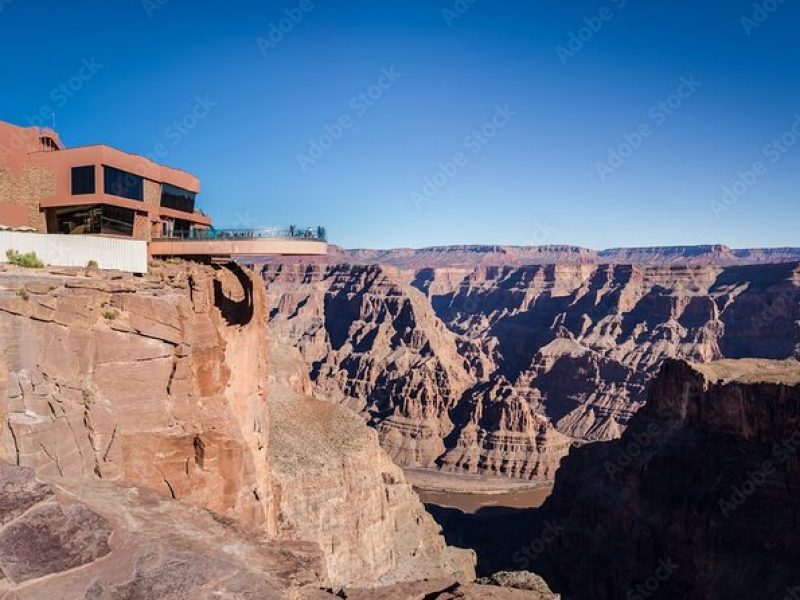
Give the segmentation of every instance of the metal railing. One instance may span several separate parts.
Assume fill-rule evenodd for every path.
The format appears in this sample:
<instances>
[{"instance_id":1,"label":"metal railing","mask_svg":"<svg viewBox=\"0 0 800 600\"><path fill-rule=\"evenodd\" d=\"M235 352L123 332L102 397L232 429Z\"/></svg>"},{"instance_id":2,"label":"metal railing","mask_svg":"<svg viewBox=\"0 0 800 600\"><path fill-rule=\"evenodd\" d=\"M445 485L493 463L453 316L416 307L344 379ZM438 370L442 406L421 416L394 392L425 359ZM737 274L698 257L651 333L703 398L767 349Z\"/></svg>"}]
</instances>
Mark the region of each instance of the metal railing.
<instances>
[{"instance_id":1,"label":"metal railing","mask_svg":"<svg viewBox=\"0 0 800 600\"><path fill-rule=\"evenodd\" d=\"M155 239L176 240L221 240L244 239L305 239L321 241L327 241L327 236L325 228L320 226L314 227L302 227L291 225L287 227L250 228L222 228L194 229L190 231L179 231L163 233Z\"/></svg>"}]
</instances>

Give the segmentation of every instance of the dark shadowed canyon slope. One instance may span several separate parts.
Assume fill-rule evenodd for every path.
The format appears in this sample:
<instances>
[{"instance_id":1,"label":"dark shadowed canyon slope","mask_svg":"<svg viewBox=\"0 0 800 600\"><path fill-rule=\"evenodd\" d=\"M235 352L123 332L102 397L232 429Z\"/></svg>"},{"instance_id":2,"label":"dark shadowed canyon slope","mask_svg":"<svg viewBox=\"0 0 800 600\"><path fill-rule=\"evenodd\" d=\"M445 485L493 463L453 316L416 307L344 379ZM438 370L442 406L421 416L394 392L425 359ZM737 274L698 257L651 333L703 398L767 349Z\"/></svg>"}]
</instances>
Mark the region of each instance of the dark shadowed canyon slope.
<instances>
[{"instance_id":1,"label":"dark shadowed canyon slope","mask_svg":"<svg viewBox=\"0 0 800 600\"><path fill-rule=\"evenodd\" d=\"M554 491L537 517L554 532L540 557L551 561L545 568L551 584L571 597L603 599L626 597L627 592L650 598L791 598L800 591L800 362L745 360L693 365L680 361L666 361L652 387L647 405L633 419L622 439L573 449L558 472ZM540 524L530 538L536 540L545 531Z\"/></svg>"}]
</instances>

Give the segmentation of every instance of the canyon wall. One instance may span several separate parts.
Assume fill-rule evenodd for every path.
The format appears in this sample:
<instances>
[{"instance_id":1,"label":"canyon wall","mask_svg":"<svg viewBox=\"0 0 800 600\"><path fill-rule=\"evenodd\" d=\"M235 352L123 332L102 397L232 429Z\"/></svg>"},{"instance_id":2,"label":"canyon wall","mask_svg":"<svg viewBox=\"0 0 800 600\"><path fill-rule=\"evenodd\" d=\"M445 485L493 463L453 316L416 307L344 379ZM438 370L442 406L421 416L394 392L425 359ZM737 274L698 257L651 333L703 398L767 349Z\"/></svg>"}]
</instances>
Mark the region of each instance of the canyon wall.
<instances>
[{"instance_id":1,"label":"canyon wall","mask_svg":"<svg viewBox=\"0 0 800 600\"><path fill-rule=\"evenodd\" d=\"M350 264L302 264L290 262L266 264L262 270L270 306L271 334L300 350L316 388L325 396L358 411L378 432L383 446L400 465L498 474L534 480L552 479L559 462L573 441L595 441L617 438L645 400L647 386L666 358L681 358L701 362L727 358L751 357L777 359L800 356L800 263L724 267L703 265L555 264L518 267L450 267L400 269L389 266Z\"/></svg>"},{"instance_id":2,"label":"canyon wall","mask_svg":"<svg viewBox=\"0 0 800 600\"><path fill-rule=\"evenodd\" d=\"M283 344L273 343L269 383L270 443L268 452L278 537L287 540L316 540L324 550L329 580L332 586L362 586L447 577L463 582L473 581L475 558L473 551L446 547L439 527L425 510L400 469L380 447L376 433L347 408L313 397L307 371L298 351Z\"/></svg>"},{"instance_id":3,"label":"canyon wall","mask_svg":"<svg viewBox=\"0 0 800 600\"><path fill-rule=\"evenodd\" d=\"M318 584L373 586L430 577L446 577L466 582L474 579L474 553L446 547L439 530L397 468L379 446L374 432L348 410L308 397L310 382L302 368L298 374L284 358L289 350L278 343L270 350L264 289L253 274L235 265L215 266L157 263L145 277L92 270L23 270L8 265L0 267L0 461L32 469L52 485L81 490L80 502L96 507L97 482L125 488L131 486L210 511L220 520L278 542L311 544L320 549Z\"/></svg>"},{"instance_id":4,"label":"canyon wall","mask_svg":"<svg viewBox=\"0 0 800 600\"><path fill-rule=\"evenodd\" d=\"M571 597L606 599L625 597L670 598L794 598L800 589L800 365L797 361L744 360L697 364L666 360L650 391L648 402L619 440L574 448L563 462L551 496L539 513L553 535L530 529L530 540L546 540L546 552L538 552L550 584Z\"/></svg>"},{"instance_id":5,"label":"canyon wall","mask_svg":"<svg viewBox=\"0 0 800 600\"><path fill-rule=\"evenodd\" d=\"M5 424L0 435L0 459L33 468L45 476L77 477L90 476L140 485L255 526L266 526L270 504L266 454L269 426L263 377L266 365L266 344L257 325L265 317L262 292L241 269L165 266L146 278L61 276L48 274L4 275L0 306L0 338L3 347L0 363L0 416Z\"/></svg>"}]
</instances>

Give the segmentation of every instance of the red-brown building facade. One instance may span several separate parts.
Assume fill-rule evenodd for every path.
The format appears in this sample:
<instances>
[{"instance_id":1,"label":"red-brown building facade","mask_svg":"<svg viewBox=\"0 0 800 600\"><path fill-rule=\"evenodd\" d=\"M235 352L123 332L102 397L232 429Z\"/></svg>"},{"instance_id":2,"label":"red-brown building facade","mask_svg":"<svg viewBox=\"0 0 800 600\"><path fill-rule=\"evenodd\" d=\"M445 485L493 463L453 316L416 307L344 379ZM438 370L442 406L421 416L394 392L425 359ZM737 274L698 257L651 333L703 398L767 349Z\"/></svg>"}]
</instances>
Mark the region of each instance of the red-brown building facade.
<instances>
[{"instance_id":1,"label":"red-brown building facade","mask_svg":"<svg viewBox=\"0 0 800 600\"><path fill-rule=\"evenodd\" d=\"M19 127L0 121L0 225L15 227L30 227L43 233L113 235L149 241L154 238L184 233L209 227L212 221L195 207L195 199L200 190L199 180L189 173L161 165L145 157L126 153L104 145L65 148L56 132L38 127Z\"/></svg>"}]
</instances>

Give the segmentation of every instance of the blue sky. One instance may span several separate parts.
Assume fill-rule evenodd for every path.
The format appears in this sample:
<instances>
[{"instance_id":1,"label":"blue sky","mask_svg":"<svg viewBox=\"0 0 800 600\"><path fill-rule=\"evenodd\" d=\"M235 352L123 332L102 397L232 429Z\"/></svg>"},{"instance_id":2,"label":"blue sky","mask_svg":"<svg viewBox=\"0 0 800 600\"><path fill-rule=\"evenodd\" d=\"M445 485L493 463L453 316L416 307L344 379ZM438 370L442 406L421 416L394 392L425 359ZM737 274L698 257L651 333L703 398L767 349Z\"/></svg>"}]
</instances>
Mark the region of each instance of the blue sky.
<instances>
[{"instance_id":1,"label":"blue sky","mask_svg":"<svg viewBox=\"0 0 800 600\"><path fill-rule=\"evenodd\" d=\"M786 0L681 2L661 0L546 2L487 0L296 0L260 2L165 0L74 1L0 0L0 119L20 124L50 124L53 112L63 140L70 146L102 142L197 173L204 187L199 202L219 226L324 224L334 242L350 247L418 246L461 243L537 244L566 243L598 248L612 246L723 243L738 247L800 245L800 4Z\"/></svg>"}]
</instances>

